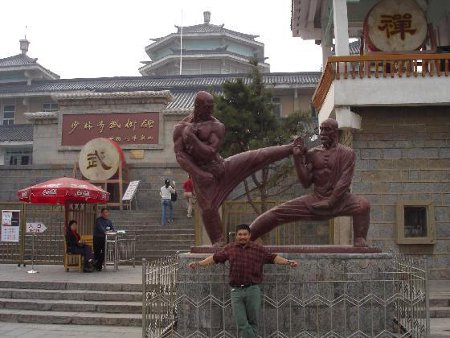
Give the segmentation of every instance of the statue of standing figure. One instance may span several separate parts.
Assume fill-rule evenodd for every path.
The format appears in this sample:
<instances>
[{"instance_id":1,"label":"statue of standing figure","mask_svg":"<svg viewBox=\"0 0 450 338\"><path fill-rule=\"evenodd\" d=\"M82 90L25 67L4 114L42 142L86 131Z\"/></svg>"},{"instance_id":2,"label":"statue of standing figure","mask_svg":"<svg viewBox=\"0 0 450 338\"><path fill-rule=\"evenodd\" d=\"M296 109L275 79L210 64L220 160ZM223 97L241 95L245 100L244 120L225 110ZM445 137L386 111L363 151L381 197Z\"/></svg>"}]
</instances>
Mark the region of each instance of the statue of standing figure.
<instances>
[{"instance_id":1,"label":"statue of standing figure","mask_svg":"<svg viewBox=\"0 0 450 338\"><path fill-rule=\"evenodd\" d=\"M214 104L213 95L203 91L197 93L194 104L194 111L175 126L173 136L176 159L182 168L191 175L206 231L213 245L218 246L224 245L223 228L218 209L231 191L247 177L271 163L293 155L298 178L303 186L307 188L314 184L314 190L312 194L296 198L267 211L255 219L251 226L253 240L268 232L279 225L299 220L317 220L346 215L353 216L354 246L366 246L366 239L370 218L370 206L367 199L350 194L350 188L355 162L355 155L352 149L338 143L338 126L336 121L332 119L325 120L320 127L321 146L307 150L301 138L297 138L292 144L262 148L237 154L224 159L218 154L225 135L225 126L212 115Z\"/></svg>"},{"instance_id":2,"label":"statue of standing figure","mask_svg":"<svg viewBox=\"0 0 450 338\"><path fill-rule=\"evenodd\" d=\"M327 119L320 124L320 138L322 145L311 149L306 149L302 139L295 139L293 154L295 167L299 181L305 189L314 184L313 193L293 199L271 209L257 217L250 226L253 241L273 229L278 225L301 220L325 220L338 216L353 216L353 245L357 247L365 247L370 221L370 205L367 199L350 193L350 187L355 165L355 152L350 148L338 143L338 122L333 119Z\"/></svg>"}]
</instances>

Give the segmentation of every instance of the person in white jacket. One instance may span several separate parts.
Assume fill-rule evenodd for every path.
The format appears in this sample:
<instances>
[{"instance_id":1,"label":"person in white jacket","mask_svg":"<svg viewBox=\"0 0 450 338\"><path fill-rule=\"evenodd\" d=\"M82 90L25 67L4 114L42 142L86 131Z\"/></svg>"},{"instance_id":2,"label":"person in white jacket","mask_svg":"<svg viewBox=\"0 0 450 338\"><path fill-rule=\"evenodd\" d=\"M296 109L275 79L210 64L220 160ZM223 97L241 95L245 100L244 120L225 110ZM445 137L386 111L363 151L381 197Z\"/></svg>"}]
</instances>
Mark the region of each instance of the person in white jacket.
<instances>
[{"instance_id":1,"label":"person in white jacket","mask_svg":"<svg viewBox=\"0 0 450 338\"><path fill-rule=\"evenodd\" d=\"M175 189L170 185L170 181L169 179L165 179L165 184L161 187L160 191L161 201L162 212L161 221L161 225L163 226L172 222L173 218L173 209L172 202L171 197L172 199L172 194L176 193ZM167 212L167 208L169 208L169 216L168 218Z\"/></svg>"}]
</instances>

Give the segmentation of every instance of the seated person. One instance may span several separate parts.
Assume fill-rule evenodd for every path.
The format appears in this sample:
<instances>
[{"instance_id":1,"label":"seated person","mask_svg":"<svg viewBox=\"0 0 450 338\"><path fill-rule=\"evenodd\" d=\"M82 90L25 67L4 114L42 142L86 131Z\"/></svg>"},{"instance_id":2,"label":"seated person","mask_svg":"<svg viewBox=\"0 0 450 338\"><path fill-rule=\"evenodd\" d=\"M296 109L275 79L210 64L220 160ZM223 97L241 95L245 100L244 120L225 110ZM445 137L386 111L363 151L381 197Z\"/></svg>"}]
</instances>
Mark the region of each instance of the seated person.
<instances>
[{"instance_id":1,"label":"seated person","mask_svg":"<svg viewBox=\"0 0 450 338\"><path fill-rule=\"evenodd\" d=\"M71 220L67 229L65 238L67 247L67 253L80 254L84 259L84 263L83 272L92 272L93 256L92 248L81 240L81 236L77 232L77 223L75 220Z\"/></svg>"}]
</instances>

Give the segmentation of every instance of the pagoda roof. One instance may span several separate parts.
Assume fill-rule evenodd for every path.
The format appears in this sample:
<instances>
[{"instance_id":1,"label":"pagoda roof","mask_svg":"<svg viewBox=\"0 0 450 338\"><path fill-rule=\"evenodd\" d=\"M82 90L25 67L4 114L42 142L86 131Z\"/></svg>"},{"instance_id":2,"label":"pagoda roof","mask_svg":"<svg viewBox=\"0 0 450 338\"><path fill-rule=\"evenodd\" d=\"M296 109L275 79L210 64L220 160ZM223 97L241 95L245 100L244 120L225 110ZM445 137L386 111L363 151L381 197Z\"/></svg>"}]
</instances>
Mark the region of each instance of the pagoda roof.
<instances>
[{"instance_id":1,"label":"pagoda roof","mask_svg":"<svg viewBox=\"0 0 450 338\"><path fill-rule=\"evenodd\" d=\"M18 69L25 69L38 68L43 72L47 74L47 76L53 79L58 79L60 76L52 72L48 69L37 63L38 58L32 58L25 54L20 53L16 55L0 59L0 71L9 71Z\"/></svg>"},{"instance_id":2,"label":"pagoda roof","mask_svg":"<svg viewBox=\"0 0 450 338\"><path fill-rule=\"evenodd\" d=\"M257 35L247 34L228 29L224 28L224 24L220 25L216 25L208 23L202 23L204 24L199 24L191 26L175 26L177 29L177 33L181 35L181 29L183 30L183 34L193 34L204 33L208 34L213 33L229 33L227 34L238 36L246 39L253 40L259 36Z\"/></svg>"}]
</instances>

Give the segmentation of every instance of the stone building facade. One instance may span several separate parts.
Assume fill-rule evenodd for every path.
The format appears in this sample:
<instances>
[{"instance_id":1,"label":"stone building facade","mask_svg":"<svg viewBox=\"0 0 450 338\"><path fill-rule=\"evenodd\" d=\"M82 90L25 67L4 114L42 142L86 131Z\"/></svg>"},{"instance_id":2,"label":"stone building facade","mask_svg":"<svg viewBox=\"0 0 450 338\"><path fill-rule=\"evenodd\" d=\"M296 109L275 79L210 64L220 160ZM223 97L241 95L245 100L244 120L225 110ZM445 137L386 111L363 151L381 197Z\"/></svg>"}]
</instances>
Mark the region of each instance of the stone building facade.
<instances>
[{"instance_id":1,"label":"stone building facade","mask_svg":"<svg viewBox=\"0 0 450 338\"><path fill-rule=\"evenodd\" d=\"M320 0L293 0L292 27L293 35L320 42L323 50L324 72L313 96L313 103L319 115L319 122L331 117L337 119L342 130L341 141L354 148L357 156L355 176L351 189L354 193L366 196L371 204L371 224L368 237L370 243L388 251L428 257L429 278L450 279L450 143L450 95L447 89L450 85L450 54L445 52L450 50L450 4L433 0L427 1L401 0L395 2L396 10L415 14L423 22L403 34L404 40L410 39L415 42L415 32L426 27L428 33L418 49L406 49L394 53L388 49L374 52L370 32L389 42L396 48L402 47L403 41L388 40L393 36L383 31L383 25L362 25L369 20L380 20L375 16L371 17L375 7L382 9L394 4L383 0L353 3L342 0L333 0L325 8ZM334 220L334 243L347 243L351 242L351 219L339 218ZM349 38L359 38L364 45L356 55L349 46ZM316 8L308 13L302 12L302 8ZM333 57L331 43L334 39L335 45Z\"/></svg>"}]
</instances>

